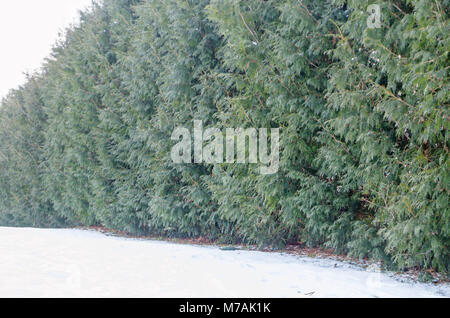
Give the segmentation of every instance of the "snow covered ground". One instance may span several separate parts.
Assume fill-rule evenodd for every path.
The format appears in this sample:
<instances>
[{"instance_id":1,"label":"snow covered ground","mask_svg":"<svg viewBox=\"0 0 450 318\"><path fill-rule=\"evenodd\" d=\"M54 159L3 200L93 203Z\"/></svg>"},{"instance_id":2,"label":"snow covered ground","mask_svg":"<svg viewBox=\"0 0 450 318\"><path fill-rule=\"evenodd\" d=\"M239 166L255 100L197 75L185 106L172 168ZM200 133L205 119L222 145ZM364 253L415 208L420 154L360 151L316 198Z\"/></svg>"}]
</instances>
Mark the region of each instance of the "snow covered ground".
<instances>
[{"instance_id":1,"label":"snow covered ground","mask_svg":"<svg viewBox=\"0 0 450 318\"><path fill-rule=\"evenodd\" d=\"M430 284L407 283L401 282L385 274L328 259L316 259L285 254L248 251L223 251L216 247L183 245L157 241L138 240L106 236L96 232L77 230L48 230L24 228L0 228L0 297L450 297L450 285L434 286Z\"/></svg>"}]
</instances>

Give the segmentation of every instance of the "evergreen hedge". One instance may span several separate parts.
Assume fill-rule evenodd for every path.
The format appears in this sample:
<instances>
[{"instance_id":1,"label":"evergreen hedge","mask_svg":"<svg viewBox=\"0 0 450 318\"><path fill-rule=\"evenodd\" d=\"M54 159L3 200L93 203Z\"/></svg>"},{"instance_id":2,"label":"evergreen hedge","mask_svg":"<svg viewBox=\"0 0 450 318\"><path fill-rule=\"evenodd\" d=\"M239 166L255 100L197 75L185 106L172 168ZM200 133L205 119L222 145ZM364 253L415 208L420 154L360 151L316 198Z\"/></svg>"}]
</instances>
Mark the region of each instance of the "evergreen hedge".
<instances>
[{"instance_id":1,"label":"evergreen hedge","mask_svg":"<svg viewBox=\"0 0 450 318\"><path fill-rule=\"evenodd\" d=\"M323 246L352 256L383 261L386 267L399 269L418 268L448 272L450 235L448 134L449 112L449 0L399 0L381 2L381 28L368 28L366 8L374 1L314 0L104 0L81 13L79 24L68 29L64 40L56 44L42 71L29 77L27 83L11 92L0 104L0 225L49 227L84 225L101 225L135 234L149 233L185 237L205 236L221 242L243 242L275 246L298 242L313 247ZM191 127L194 120L202 120L205 128L281 128L280 170L274 175L261 175L256 164L174 164L171 159L171 132L178 126Z\"/></svg>"}]
</instances>

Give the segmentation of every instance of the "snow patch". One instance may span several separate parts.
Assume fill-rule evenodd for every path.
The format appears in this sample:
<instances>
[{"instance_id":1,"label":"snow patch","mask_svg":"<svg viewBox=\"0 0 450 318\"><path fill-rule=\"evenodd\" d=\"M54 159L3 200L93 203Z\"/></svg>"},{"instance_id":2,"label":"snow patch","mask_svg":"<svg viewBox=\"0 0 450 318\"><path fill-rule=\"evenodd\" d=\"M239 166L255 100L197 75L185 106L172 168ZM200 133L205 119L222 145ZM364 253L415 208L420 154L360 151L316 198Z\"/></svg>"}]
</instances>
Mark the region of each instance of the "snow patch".
<instances>
[{"instance_id":1,"label":"snow patch","mask_svg":"<svg viewBox=\"0 0 450 318\"><path fill-rule=\"evenodd\" d=\"M213 246L195 246L148 240L139 240L108 236L96 232L80 230L57 230L22 228L0 228L0 297L227 297L450 297L450 285L435 285L400 281L374 268L367 269L330 259L318 259L278 253L269 253L253 251L225 251Z\"/></svg>"}]
</instances>

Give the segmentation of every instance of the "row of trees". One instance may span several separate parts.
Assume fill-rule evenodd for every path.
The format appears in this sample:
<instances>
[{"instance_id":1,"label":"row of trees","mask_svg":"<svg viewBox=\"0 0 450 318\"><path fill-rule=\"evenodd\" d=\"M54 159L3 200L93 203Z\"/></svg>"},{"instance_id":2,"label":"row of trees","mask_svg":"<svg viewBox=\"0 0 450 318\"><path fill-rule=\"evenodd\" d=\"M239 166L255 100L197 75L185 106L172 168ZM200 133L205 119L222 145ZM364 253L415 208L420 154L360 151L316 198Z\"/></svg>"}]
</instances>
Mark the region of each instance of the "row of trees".
<instances>
[{"instance_id":1,"label":"row of trees","mask_svg":"<svg viewBox=\"0 0 450 318\"><path fill-rule=\"evenodd\" d=\"M170 236L205 236L223 242L244 242L279 246L291 242L333 248L336 252L380 260L387 266L403 269L417 267L448 272L450 239L448 131L449 113L449 8L447 0L425 1L394 0L380 3L381 28L368 28L366 9L372 1L340 0L319 1L307 0L106 0L81 14L79 24L68 29L64 40L57 44L41 72L30 77L25 85L9 93L0 106L0 224L11 226L42 226L102 225L131 233L155 233ZM252 127L281 128L280 168L278 174L262 175L255 164L174 164L171 159L171 134L177 126L190 127L194 120L202 120L205 128Z\"/></svg>"}]
</instances>

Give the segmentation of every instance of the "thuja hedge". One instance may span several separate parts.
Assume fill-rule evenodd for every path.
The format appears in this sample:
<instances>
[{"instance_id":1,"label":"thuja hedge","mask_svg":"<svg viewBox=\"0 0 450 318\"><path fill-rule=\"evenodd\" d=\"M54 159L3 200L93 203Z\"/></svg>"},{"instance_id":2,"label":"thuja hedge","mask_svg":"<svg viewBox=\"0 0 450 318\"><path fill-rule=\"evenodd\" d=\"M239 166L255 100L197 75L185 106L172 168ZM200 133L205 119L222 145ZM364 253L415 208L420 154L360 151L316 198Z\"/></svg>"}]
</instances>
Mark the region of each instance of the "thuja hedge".
<instances>
[{"instance_id":1,"label":"thuja hedge","mask_svg":"<svg viewBox=\"0 0 450 318\"><path fill-rule=\"evenodd\" d=\"M185 237L205 236L220 242L245 242L278 247L291 242L300 242L308 246L322 246L357 257L379 260L388 268L406 269L414 267L448 272L450 239L448 131L449 114L449 1L388 1L380 3L381 28L368 28L366 9L372 1L222 0L106 0L81 13L80 23L67 30L65 38L56 45L40 72L29 77L27 83L10 93L2 102L0 109L0 224L6 226L50 226L101 225L135 234L149 233ZM280 169L275 175L260 175L255 164L174 164L170 158L172 132L177 126L191 127L194 120L202 120L205 128L252 127L281 128Z\"/></svg>"}]
</instances>

